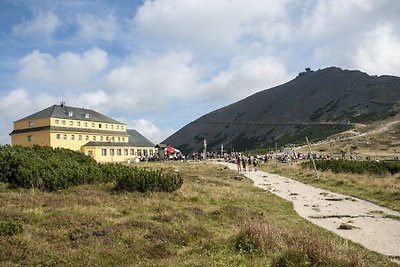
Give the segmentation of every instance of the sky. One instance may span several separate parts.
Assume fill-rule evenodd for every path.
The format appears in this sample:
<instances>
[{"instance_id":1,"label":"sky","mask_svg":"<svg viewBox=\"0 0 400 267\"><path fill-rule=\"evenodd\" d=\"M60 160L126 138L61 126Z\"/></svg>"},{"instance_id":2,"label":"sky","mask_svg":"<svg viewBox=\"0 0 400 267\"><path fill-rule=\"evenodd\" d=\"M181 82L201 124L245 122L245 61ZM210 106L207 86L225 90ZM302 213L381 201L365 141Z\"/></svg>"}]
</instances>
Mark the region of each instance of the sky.
<instances>
[{"instance_id":1,"label":"sky","mask_svg":"<svg viewBox=\"0 0 400 267\"><path fill-rule=\"evenodd\" d=\"M400 0L274 0L117 0L0 0L0 144L10 143L9 134L12 130L14 121L63 101L70 106L94 109L126 124L130 128L136 129L153 142L158 143L188 123L211 111L242 99L256 92L282 84L294 78L307 67L316 70L332 66L363 71L371 75L400 75Z\"/></svg>"}]
</instances>

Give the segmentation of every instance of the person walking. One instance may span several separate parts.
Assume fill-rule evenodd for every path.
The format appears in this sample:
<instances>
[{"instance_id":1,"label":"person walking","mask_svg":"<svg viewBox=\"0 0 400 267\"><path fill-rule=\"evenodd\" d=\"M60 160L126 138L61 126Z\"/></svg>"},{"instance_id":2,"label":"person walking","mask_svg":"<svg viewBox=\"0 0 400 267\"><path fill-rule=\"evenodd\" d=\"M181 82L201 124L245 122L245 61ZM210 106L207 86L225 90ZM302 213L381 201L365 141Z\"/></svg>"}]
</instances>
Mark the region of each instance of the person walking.
<instances>
[{"instance_id":1,"label":"person walking","mask_svg":"<svg viewBox=\"0 0 400 267\"><path fill-rule=\"evenodd\" d=\"M237 170L239 172L241 172L241 161L239 156L237 155L236 154L236 158Z\"/></svg>"}]
</instances>

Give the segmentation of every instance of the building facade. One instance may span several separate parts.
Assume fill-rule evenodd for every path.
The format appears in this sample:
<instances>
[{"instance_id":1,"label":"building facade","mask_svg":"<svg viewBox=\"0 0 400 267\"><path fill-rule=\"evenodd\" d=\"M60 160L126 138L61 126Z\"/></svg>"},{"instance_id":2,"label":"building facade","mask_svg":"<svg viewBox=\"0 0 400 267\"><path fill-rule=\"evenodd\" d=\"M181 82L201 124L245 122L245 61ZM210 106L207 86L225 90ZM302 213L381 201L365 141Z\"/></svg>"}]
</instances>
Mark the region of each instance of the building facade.
<instances>
[{"instance_id":1,"label":"building facade","mask_svg":"<svg viewBox=\"0 0 400 267\"><path fill-rule=\"evenodd\" d=\"M35 145L65 148L81 152L91 156L98 162L120 162L132 160L139 158L152 156L155 152L154 144L147 139L135 130L127 129L125 124L104 115L93 110L67 106L63 103L59 105L54 105L31 115L14 122L14 130L10 133L12 145L31 146Z\"/></svg>"}]
</instances>

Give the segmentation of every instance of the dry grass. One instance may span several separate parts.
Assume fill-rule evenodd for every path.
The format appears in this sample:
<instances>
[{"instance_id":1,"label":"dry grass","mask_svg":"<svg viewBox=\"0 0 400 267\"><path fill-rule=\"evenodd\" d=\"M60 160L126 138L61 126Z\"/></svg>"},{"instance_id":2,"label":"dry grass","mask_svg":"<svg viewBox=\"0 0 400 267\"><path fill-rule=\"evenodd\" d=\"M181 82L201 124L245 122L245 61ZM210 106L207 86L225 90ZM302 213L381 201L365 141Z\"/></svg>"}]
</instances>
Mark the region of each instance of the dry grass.
<instances>
[{"instance_id":1,"label":"dry grass","mask_svg":"<svg viewBox=\"0 0 400 267\"><path fill-rule=\"evenodd\" d=\"M268 266L282 257L289 260L303 254L302 248L327 246L341 259L347 255L352 255L368 266L395 266L387 258L368 251L318 227L297 216L290 203L254 187L250 180L236 180L237 173L218 166L199 163L150 163L144 166L171 171L179 170L184 180L183 188L173 193L115 193L112 184L100 185L80 186L65 190L51 193L7 188L5 184L0 184L0 217L5 220L17 219L22 221L23 232L12 236L0 236L0 266L183 266ZM235 239L247 229L256 234L257 240L265 250L261 253L238 252ZM305 245L296 245L309 235L316 237ZM279 245L270 250L264 240L271 240ZM350 266L343 263L336 266ZM295 233L305 233L299 236Z\"/></svg>"},{"instance_id":2,"label":"dry grass","mask_svg":"<svg viewBox=\"0 0 400 267\"><path fill-rule=\"evenodd\" d=\"M335 173L329 171L323 172L319 172L320 180L315 180L315 171L301 166L300 167L300 162L284 163L279 163L277 168L273 162L266 164L260 164L260 169L270 172L277 173L318 187L364 199L396 210L400 210L400 175L398 174L394 175L388 174L380 176L380 175L363 174Z\"/></svg>"}]
</instances>

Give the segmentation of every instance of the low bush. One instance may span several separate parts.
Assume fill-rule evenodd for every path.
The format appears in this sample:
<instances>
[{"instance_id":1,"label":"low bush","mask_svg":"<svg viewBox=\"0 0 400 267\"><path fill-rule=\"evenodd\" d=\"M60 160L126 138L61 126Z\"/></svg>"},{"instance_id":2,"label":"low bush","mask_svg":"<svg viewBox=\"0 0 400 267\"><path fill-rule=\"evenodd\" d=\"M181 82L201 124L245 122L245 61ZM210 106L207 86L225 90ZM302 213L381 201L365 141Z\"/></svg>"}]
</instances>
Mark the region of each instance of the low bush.
<instances>
[{"instance_id":1,"label":"low bush","mask_svg":"<svg viewBox=\"0 0 400 267\"><path fill-rule=\"evenodd\" d=\"M0 220L0 236L12 236L21 233L23 229L22 222L19 220Z\"/></svg>"},{"instance_id":2,"label":"low bush","mask_svg":"<svg viewBox=\"0 0 400 267\"><path fill-rule=\"evenodd\" d=\"M160 191L171 192L180 188L183 182L182 178L177 174L164 174L159 171L145 170L120 164L110 164L100 165L93 159L81 153L66 149L53 149L50 147L35 146L30 148L15 146L0 146L0 181L9 183L11 186L25 188L35 188L46 191L53 191L63 189L82 184L89 184L109 182L114 182L118 190L138 191L142 192L149 191Z\"/></svg>"},{"instance_id":3,"label":"low bush","mask_svg":"<svg viewBox=\"0 0 400 267\"><path fill-rule=\"evenodd\" d=\"M395 174L400 172L400 161L379 161L381 162L373 161L360 161L338 160L316 160L315 163L318 170L322 171L326 171L331 170L332 172L339 173L345 172L346 173L352 173L361 174L366 173L379 175L383 175L388 173ZM309 162L303 162L301 166L312 168L312 164L308 161Z\"/></svg>"},{"instance_id":4,"label":"low bush","mask_svg":"<svg viewBox=\"0 0 400 267\"><path fill-rule=\"evenodd\" d=\"M102 173L95 160L81 153L66 149L53 149L50 147L35 146L30 148L15 146L4 146L0 148L0 165L1 181L6 182L15 187L30 188L36 188L47 191L53 191L70 187L76 185L88 183L102 182Z\"/></svg>"},{"instance_id":5,"label":"low bush","mask_svg":"<svg viewBox=\"0 0 400 267\"><path fill-rule=\"evenodd\" d=\"M112 175L115 179L115 185L117 190L136 191L142 192L151 191L155 191L172 192L180 188L183 183L183 179L180 177L179 173L163 173L157 170L151 170L136 168L120 166L112 166L111 169L118 173Z\"/></svg>"}]
</instances>

